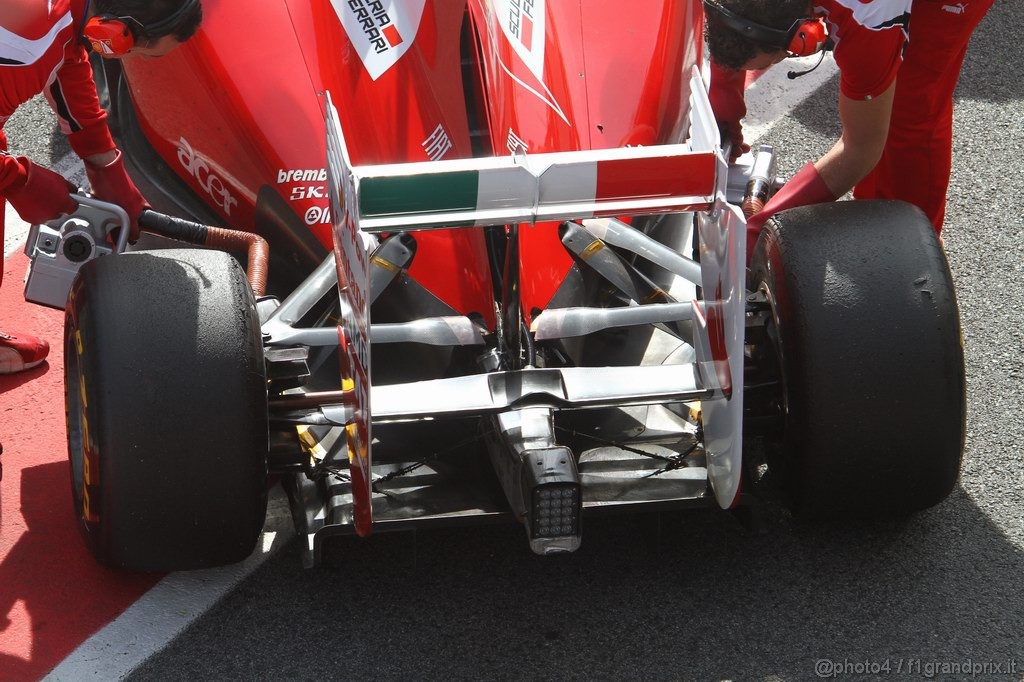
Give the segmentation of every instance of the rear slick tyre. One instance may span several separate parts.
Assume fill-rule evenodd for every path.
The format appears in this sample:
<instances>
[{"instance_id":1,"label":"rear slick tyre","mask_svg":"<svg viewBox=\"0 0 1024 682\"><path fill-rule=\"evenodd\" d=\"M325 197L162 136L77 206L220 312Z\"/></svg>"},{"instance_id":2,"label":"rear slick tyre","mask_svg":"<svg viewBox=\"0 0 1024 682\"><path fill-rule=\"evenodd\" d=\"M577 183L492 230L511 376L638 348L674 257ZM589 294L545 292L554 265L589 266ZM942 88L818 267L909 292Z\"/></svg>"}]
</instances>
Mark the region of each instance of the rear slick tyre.
<instances>
[{"instance_id":1,"label":"rear slick tyre","mask_svg":"<svg viewBox=\"0 0 1024 682\"><path fill-rule=\"evenodd\" d=\"M252 292L240 266L224 252L197 250L166 250L106 256L85 264L75 282L65 315L65 363L66 403L73 498L79 526L91 552L105 566L141 571L167 571L210 567L241 561L253 551L265 519L268 436L266 377L260 329Z\"/></svg>"},{"instance_id":2,"label":"rear slick tyre","mask_svg":"<svg viewBox=\"0 0 1024 682\"><path fill-rule=\"evenodd\" d=\"M966 399L962 337L953 283L945 256L929 221L916 207L901 202L855 201L805 207L783 212L767 222L755 247L747 286L766 295L772 308L774 348L782 384L783 434L767 444L768 468L802 517L824 519L901 517L937 504L951 492L959 475L965 436Z\"/></svg>"}]
</instances>

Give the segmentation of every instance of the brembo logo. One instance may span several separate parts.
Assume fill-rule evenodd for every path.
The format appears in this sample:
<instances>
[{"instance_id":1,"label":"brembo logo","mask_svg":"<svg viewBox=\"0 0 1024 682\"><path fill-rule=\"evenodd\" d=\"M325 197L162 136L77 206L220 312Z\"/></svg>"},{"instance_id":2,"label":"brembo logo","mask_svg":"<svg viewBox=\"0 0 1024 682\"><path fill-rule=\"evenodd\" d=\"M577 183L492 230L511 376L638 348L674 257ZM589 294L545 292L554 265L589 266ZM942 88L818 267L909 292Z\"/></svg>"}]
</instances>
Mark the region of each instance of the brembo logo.
<instances>
[{"instance_id":1,"label":"brembo logo","mask_svg":"<svg viewBox=\"0 0 1024 682\"><path fill-rule=\"evenodd\" d=\"M210 195L216 205L224 210L226 216L230 216L232 207L238 204L237 200L232 196L222 179L211 171L209 163L196 153L186 139L182 137L179 139L178 156L179 161L187 172L193 177L204 191Z\"/></svg>"},{"instance_id":2,"label":"brembo logo","mask_svg":"<svg viewBox=\"0 0 1024 682\"><path fill-rule=\"evenodd\" d=\"M286 170L282 169L278 171L278 184L283 184L291 182L325 182L327 178L326 168L308 169Z\"/></svg>"}]
</instances>

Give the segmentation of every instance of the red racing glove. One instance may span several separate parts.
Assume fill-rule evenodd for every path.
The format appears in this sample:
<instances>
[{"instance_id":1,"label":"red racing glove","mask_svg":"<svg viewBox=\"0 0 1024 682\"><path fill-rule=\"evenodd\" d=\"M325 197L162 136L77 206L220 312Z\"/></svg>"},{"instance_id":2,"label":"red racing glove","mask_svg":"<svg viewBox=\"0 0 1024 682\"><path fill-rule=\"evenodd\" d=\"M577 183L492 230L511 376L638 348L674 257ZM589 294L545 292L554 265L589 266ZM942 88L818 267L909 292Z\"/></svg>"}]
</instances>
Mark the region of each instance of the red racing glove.
<instances>
[{"instance_id":1,"label":"red racing glove","mask_svg":"<svg viewBox=\"0 0 1024 682\"><path fill-rule=\"evenodd\" d=\"M709 98L722 138L723 145L728 141L732 142L730 162L750 150L750 146L744 143L741 122L747 111L744 98L746 71L729 69L719 66L712 62L710 79Z\"/></svg>"},{"instance_id":2,"label":"red racing glove","mask_svg":"<svg viewBox=\"0 0 1024 682\"><path fill-rule=\"evenodd\" d=\"M15 180L6 192L6 197L23 221L32 224L39 224L55 219L62 215L73 213L78 205L70 196L77 188L62 176L44 167L38 166L25 156L16 158L24 173L23 179Z\"/></svg>"},{"instance_id":3,"label":"red racing glove","mask_svg":"<svg viewBox=\"0 0 1024 682\"><path fill-rule=\"evenodd\" d=\"M836 197L826 184L812 162L807 164L779 190L765 205L762 210L747 220L747 259L749 263L762 226L774 214L795 207L835 201Z\"/></svg>"},{"instance_id":4,"label":"red racing glove","mask_svg":"<svg viewBox=\"0 0 1024 682\"><path fill-rule=\"evenodd\" d=\"M129 240L132 244L138 239L140 230L138 223L138 219L142 211L150 207L126 172L121 151L117 150L114 160L103 166L96 166L88 162L84 163L93 195L98 199L119 205L125 209L131 222Z\"/></svg>"}]
</instances>

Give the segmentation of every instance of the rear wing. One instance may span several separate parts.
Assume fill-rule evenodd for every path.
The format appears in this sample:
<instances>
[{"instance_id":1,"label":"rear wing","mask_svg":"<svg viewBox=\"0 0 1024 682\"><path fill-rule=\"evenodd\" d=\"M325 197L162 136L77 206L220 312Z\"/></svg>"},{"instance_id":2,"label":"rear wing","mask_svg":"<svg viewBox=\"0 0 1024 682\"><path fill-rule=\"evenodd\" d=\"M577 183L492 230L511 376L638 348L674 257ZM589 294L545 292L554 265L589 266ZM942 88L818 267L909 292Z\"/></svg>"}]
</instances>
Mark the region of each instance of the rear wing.
<instances>
[{"instance_id":1,"label":"rear wing","mask_svg":"<svg viewBox=\"0 0 1024 682\"><path fill-rule=\"evenodd\" d=\"M704 427L708 442L709 476L720 505L731 506L739 491L743 345L745 302L745 244L743 215L725 202L727 167L704 83L696 67L691 74L691 139L685 144L543 154L518 154L508 157L352 167L337 112L328 92L326 105L328 177L342 313L341 336L344 386L353 388L348 425L355 525L360 535L371 532L371 421L369 291L367 234L474 226L490 226L695 211L700 215L700 284L705 300L693 303L697 329L694 399L711 397L726 409L704 408ZM373 414L379 418L408 416L401 396L419 393L396 386L373 390ZM451 400L458 403L463 395L472 405L447 404L446 413L487 411L479 392L452 390ZM636 394L650 400L651 393L637 386ZM630 401L618 391L614 399L626 404ZM493 408L512 409L514 401ZM734 380L741 390L731 390Z\"/></svg>"},{"instance_id":2,"label":"rear wing","mask_svg":"<svg viewBox=\"0 0 1024 682\"><path fill-rule=\"evenodd\" d=\"M361 167L355 170L359 227L367 232L532 223L572 219L703 210L712 205L714 194L715 153L694 151L687 145L673 145L446 161Z\"/></svg>"}]
</instances>

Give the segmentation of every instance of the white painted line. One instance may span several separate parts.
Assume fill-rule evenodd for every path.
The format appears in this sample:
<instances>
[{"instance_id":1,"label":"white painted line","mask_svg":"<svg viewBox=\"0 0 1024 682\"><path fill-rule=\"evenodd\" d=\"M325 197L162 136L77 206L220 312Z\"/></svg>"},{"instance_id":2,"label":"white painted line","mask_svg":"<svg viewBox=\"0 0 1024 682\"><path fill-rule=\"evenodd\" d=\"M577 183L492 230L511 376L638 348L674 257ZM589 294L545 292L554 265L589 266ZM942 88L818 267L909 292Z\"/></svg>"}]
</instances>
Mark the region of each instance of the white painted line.
<instances>
[{"instance_id":1,"label":"white painted line","mask_svg":"<svg viewBox=\"0 0 1024 682\"><path fill-rule=\"evenodd\" d=\"M837 73L838 69L831 54L827 54L820 67L811 73L794 79L788 79L787 74L791 71L800 71L811 68L818 60L818 56L788 59L771 68L748 88L746 98L748 113L743 121L745 141L749 144L758 143L772 128L776 123L786 117L800 104Z\"/></svg>"},{"instance_id":2,"label":"white painted line","mask_svg":"<svg viewBox=\"0 0 1024 682\"><path fill-rule=\"evenodd\" d=\"M280 487L275 487L268 508L268 515L261 546L245 562L221 568L169 574L116 619L87 640L43 679L57 682L104 681L122 679L153 655L168 645L173 639L292 539L294 533L287 501Z\"/></svg>"}]
</instances>

